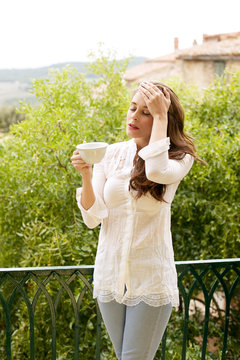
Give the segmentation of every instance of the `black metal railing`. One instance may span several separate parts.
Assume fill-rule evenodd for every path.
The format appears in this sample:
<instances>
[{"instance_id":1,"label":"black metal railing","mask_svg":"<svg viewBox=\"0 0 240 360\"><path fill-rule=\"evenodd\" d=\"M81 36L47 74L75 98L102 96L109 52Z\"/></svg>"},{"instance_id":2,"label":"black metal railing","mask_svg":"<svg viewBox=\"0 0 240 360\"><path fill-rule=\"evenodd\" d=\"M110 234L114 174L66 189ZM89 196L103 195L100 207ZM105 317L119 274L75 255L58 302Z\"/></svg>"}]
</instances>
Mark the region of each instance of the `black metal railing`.
<instances>
[{"instance_id":1,"label":"black metal railing","mask_svg":"<svg viewBox=\"0 0 240 360\"><path fill-rule=\"evenodd\" d=\"M13 359L36 359L41 360L37 342L39 330L36 321L46 323L49 329L48 334L48 339L42 339L42 344L48 341L50 348L47 354L51 353L50 357L43 357L47 359L75 359L100 360L103 344L103 326L100 313L97 304L92 298L92 284L93 266L63 266L61 267L22 268L0 268L0 358L8 360ZM232 306L236 306L237 299L239 300L240 259L222 259L220 260L194 261L175 262L177 267L181 302L179 312L182 318L181 333L181 359L185 360L187 356L189 338L194 335L189 333L191 318L198 314L203 326L201 333L197 334L198 339L201 343L201 350L198 358L202 360L206 358L210 325L215 324L220 317L222 324L222 338L217 347L222 360L226 359L228 341L229 327ZM72 313L71 320L74 325L69 326L73 335L72 347L67 355L61 356L61 348L63 344L58 344L57 322L59 317L70 317L63 315L64 310L67 315ZM94 320L94 324L89 329L94 332L94 338L91 356L86 357L86 349L84 350L84 338L81 333L84 327L89 326L89 317ZM21 330L21 320L27 328L20 334L26 334L24 340L27 344L27 355L19 355L18 335ZM171 326L171 319L159 350L161 360L167 359L169 330ZM40 319L46 312L41 306L48 309L47 318ZM221 305L218 301L220 293ZM84 309L84 303L88 304Z\"/></svg>"}]
</instances>

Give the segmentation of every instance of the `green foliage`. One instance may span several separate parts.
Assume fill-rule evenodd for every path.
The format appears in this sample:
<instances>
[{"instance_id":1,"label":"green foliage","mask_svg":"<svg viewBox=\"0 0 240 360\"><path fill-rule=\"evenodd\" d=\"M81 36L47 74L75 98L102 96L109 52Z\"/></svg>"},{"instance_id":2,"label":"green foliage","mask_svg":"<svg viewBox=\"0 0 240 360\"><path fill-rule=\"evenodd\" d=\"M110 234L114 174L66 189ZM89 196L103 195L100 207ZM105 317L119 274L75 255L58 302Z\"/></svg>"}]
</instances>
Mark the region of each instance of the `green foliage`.
<instances>
[{"instance_id":1,"label":"green foliage","mask_svg":"<svg viewBox=\"0 0 240 360\"><path fill-rule=\"evenodd\" d=\"M9 131L10 126L14 124L16 124L24 120L25 119L25 115L23 113L19 113L17 110L16 106L2 106L0 109L0 130L5 132Z\"/></svg>"},{"instance_id":2,"label":"green foliage","mask_svg":"<svg viewBox=\"0 0 240 360\"><path fill-rule=\"evenodd\" d=\"M199 94L192 103L185 107L186 113L186 127L189 133L194 137L198 152L198 156L205 160L208 165L203 165L199 163L195 163L189 174L181 183L173 203L172 229L174 237L175 256L177 260L239 257L240 233L239 229L240 197L239 191L240 185L240 148L239 144L240 100L240 73L231 77L230 83L219 77L203 94ZM181 99L181 91L179 94Z\"/></svg>"},{"instance_id":3,"label":"green foliage","mask_svg":"<svg viewBox=\"0 0 240 360\"><path fill-rule=\"evenodd\" d=\"M2 181L0 193L2 205L1 210L1 232L2 236L0 262L2 266L28 266L52 265L80 263L82 259L79 251L83 244L92 247L92 252L87 249L88 259L84 256L84 263L93 263L98 231L86 229L83 225L80 214L75 201L75 188L81 185L81 176L71 167L70 158L75 147L85 139L89 141L95 140L112 142L123 137L125 125L125 115L128 104L129 95L121 79L121 67L117 73L112 67L107 73L105 78L101 78L91 83L85 81L85 77L73 69L67 67L62 73L55 71L50 78L45 80L37 79L33 85L34 92L40 104L37 108L23 103L21 109L26 115L27 120L12 128L13 138L8 142L4 142L0 149L2 157L1 168ZM107 58L98 61L92 67L92 71L98 72L107 67ZM43 245L55 249L52 253L42 252ZM11 255L6 258L5 253Z\"/></svg>"},{"instance_id":4,"label":"green foliage","mask_svg":"<svg viewBox=\"0 0 240 360\"><path fill-rule=\"evenodd\" d=\"M83 141L104 141L111 143L125 139L125 121L130 95L122 79L127 63L118 61L101 53L99 57L89 66L89 70L98 77L90 83L84 75L69 66L60 71L52 71L47 79L36 79L33 84L33 91L38 101L38 106L22 103L21 112L26 115L26 120L12 127L12 137L0 144L0 175L1 179L0 194L1 207L0 212L0 228L1 232L0 253L0 267L94 264L99 228L91 230L84 225L75 199L75 188L81 186L81 176L71 167L70 158L77 144ZM228 83L220 78L202 94L195 89L190 89L176 79L169 83L178 93L186 112L186 129L195 139L199 156L209 164L195 163L192 170L180 185L173 204L172 219L172 228L176 260L234 257L238 255L239 241L239 162L240 74L235 74ZM93 301L89 298L84 305L83 314L86 328L80 328L89 360L94 354L95 315L93 311ZM20 306L17 316L23 325L14 332L14 359L27 359L29 352L26 337L27 316L25 308ZM50 346L47 335L50 330L46 325L49 313L44 308L44 299L41 299L41 310L36 310L40 348L39 357L49 359L48 350ZM71 358L71 329L59 333L58 342L63 344L58 359ZM103 338L103 359L114 359L114 354L107 334ZM67 299L61 306L63 316L59 320L59 326L72 323L72 314L65 315L68 304ZM198 351L197 344L193 343L188 355L192 360ZM173 351L171 359L178 359L178 351ZM0 333L3 331L0 318Z\"/></svg>"}]
</instances>

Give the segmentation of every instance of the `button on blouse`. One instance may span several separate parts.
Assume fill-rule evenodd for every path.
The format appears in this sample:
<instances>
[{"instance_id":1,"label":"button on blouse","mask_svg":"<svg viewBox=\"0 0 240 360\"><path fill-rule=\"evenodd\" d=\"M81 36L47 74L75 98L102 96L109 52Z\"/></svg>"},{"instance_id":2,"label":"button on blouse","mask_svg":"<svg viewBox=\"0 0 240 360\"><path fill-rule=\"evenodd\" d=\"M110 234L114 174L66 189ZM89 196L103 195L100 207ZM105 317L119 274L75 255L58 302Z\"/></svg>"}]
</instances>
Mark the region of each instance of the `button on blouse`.
<instances>
[{"instance_id":1,"label":"button on blouse","mask_svg":"<svg viewBox=\"0 0 240 360\"><path fill-rule=\"evenodd\" d=\"M169 137L148 145L140 150L138 154L145 162L145 169L147 178L158 183L167 185L164 197L165 202L158 201L148 194L136 199L134 190L129 190L129 183L133 166L133 161L137 148L133 139L128 141L113 144L108 146L104 159L99 163L94 165L92 182L96 199L92 207L86 211L81 205L81 194L82 188L77 189L77 200L84 222L89 228L93 228L101 224L94 271L94 285L93 296L103 302L108 302L114 299L118 302L128 305L135 305L142 301L153 306L160 306L171 302L176 308L179 304L179 296L177 284L177 275L174 260L171 231L171 204L178 186L183 177L187 174L193 163L193 157L187 153L182 160L169 160L168 153L170 142Z\"/></svg>"}]
</instances>

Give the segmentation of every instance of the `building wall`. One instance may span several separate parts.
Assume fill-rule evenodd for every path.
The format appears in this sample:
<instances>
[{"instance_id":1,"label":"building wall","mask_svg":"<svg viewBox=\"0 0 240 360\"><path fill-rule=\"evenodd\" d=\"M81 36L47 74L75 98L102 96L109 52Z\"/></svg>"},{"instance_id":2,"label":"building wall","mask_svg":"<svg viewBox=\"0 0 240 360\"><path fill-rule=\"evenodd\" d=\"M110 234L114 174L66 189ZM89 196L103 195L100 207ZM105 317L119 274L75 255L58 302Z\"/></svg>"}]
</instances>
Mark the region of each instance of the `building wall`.
<instances>
[{"instance_id":1,"label":"building wall","mask_svg":"<svg viewBox=\"0 0 240 360\"><path fill-rule=\"evenodd\" d=\"M190 84L193 83L199 85L200 88L204 88L208 86L214 79L216 72L217 68L216 64L219 61L215 61L209 60L210 61L194 60L182 60L182 77L184 81ZM231 72L231 73L240 72L240 61L234 60L228 60L225 64L225 70ZM221 71L224 72L224 66ZM218 73L218 75L222 75L222 73Z\"/></svg>"},{"instance_id":2,"label":"building wall","mask_svg":"<svg viewBox=\"0 0 240 360\"><path fill-rule=\"evenodd\" d=\"M240 72L240 59L239 61L237 60L229 60L228 62L227 60L226 66L226 70L234 73L236 72Z\"/></svg>"},{"instance_id":3,"label":"building wall","mask_svg":"<svg viewBox=\"0 0 240 360\"><path fill-rule=\"evenodd\" d=\"M135 81L129 81L126 76L127 84L138 83L142 81L158 81L163 82L166 80L175 76L177 76L181 77L181 60L180 62L179 60L174 63L172 63L172 62L160 67L159 68L149 72L150 71L143 72L139 72L139 74Z\"/></svg>"},{"instance_id":4,"label":"building wall","mask_svg":"<svg viewBox=\"0 0 240 360\"><path fill-rule=\"evenodd\" d=\"M190 60L182 60L182 77L185 82L191 84L195 84L200 85L198 86L202 88L206 87L213 81L214 77L214 62L212 61Z\"/></svg>"},{"instance_id":5,"label":"building wall","mask_svg":"<svg viewBox=\"0 0 240 360\"><path fill-rule=\"evenodd\" d=\"M215 74L221 75L223 73L224 69L228 71L234 73L238 71L240 72L240 61L235 60L231 60L226 61L224 68L224 61L202 60L188 60L176 59L175 63L169 63L152 71L139 72L139 76L133 81L126 81L129 85L134 82L137 83L145 80L150 81L164 81L169 79L175 76L179 76L182 80L190 85L195 84L202 88L208 87L210 83L214 80Z\"/></svg>"}]
</instances>

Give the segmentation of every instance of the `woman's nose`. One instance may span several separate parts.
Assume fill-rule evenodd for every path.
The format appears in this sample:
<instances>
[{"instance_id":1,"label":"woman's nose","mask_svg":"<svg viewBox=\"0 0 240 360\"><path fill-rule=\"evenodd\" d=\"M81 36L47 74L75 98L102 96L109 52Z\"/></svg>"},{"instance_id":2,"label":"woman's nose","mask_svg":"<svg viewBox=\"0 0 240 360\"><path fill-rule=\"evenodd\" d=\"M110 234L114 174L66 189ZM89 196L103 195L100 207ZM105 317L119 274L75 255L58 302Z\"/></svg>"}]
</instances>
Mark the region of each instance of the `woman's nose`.
<instances>
[{"instance_id":1,"label":"woman's nose","mask_svg":"<svg viewBox=\"0 0 240 360\"><path fill-rule=\"evenodd\" d=\"M138 114L139 116L137 109L136 111L132 113L131 118L137 120L138 120Z\"/></svg>"}]
</instances>

